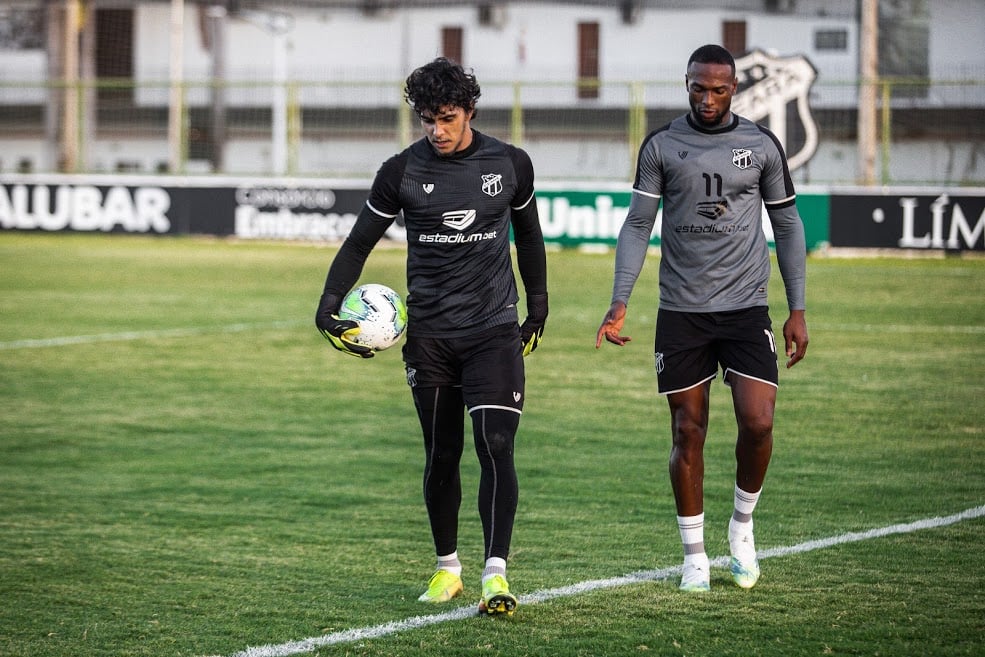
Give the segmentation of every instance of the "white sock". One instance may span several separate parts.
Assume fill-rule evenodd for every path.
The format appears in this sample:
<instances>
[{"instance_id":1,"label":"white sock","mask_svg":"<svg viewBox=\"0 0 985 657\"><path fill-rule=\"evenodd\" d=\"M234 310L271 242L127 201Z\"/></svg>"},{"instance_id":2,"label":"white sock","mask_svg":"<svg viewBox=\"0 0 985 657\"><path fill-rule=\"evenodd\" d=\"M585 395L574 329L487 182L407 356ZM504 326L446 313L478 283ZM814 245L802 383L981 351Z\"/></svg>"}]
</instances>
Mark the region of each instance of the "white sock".
<instances>
[{"instance_id":1,"label":"white sock","mask_svg":"<svg viewBox=\"0 0 985 657\"><path fill-rule=\"evenodd\" d=\"M751 534L753 530L752 518L752 514L756 506L762 490L752 493L743 490L736 484L734 488L734 510L729 523L729 538L732 539L741 536Z\"/></svg>"},{"instance_id":2,"label":"white sock","mask_svg":"<svg viewBox=\"0 0 985 657\"><path fill-rule=\"evenodd\" d=\"M463 568L458 556L457 550L449 555L438 556L437 561L437 569L447 571L459 576L461 575Z\"/></svg>"},{"instance_id":3,"label":"white sock","mask_svg":"<svg viewBox=\"0 0 985 657\"><path fill-rule=\"evenodd\" d=\"M491 557L486 560L481 582L485 583L490 577L496 575L506 576L506 560L502 558Z\"/></svg>"},{"instance_id":4,"label":"white sock","mask_svg":"<svg viewBox=\"0 0 985 657\"><path fill-rule=\"evenodd\" d=\"M685 556L700 554L704 554L705 550L703 537L704 517L704 513L693 516L677 516L677 520Z\"/></svg>"}]
</instances>

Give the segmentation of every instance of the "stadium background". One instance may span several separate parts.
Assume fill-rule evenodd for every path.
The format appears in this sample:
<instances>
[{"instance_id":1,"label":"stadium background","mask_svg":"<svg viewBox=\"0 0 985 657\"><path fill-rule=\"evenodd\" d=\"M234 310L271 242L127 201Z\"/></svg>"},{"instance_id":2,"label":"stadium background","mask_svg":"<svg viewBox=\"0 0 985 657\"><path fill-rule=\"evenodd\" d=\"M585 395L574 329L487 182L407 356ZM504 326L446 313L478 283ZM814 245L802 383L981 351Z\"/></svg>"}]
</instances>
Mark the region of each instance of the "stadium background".
<instances>
[{"instance_id":1,"label":"stadium background","mask_svg":"<svg viewBox=\"0 0 985 657\"><path fill-rule=\"evenodd\" d=\"M687 108L681 84L685 56L698 44L720 41L737 55L758 50L779 57L804 56L817 72L807 91L790 89L789 79L769 81L810 108L791 108L778 134L794 156L792 133L813 122L820 136L816 152L793 172L798 185L984 185L985 177L985 65L978 46L985 31L985 10L978 0L935 2L888 0L621 0L617 2L520 2L425 0L8 0L0 10L0 173L218 174L315 178L369 178L380 161L416 137L417 127L399 94L408 70L442 53L474 69L483 87L478 128L523 145L536 161L541 181L629 181L641 136Z\"/></svg>"},{"instance_id":2,"label":"stadium background","mask_svg":"<svg viewBox=\"0 0 985 657\"><path fill-rule=\"evenodd\" d=\"M916 251L982 250L982 5L977 1L880 2L880 74L875 90L876 138L871 176L860 168L860 2L326 2L185 3L183 100L171 115L170 1L3 0L0 17L0 456L0 654L28 657L339 655L431 657L436 654L594 656L982 655L985 644L983 581L985 422L983 258L910 256ZM479 129L522 141L537 157L546 231L555 242L607 245L628 193L628 171L637 133L684 109L680 61L694 44L740 32L744 20L748 48L807 55L820 73L810 93L822 138L815 159L794 173L812 247L808 286L812 340L809 361L783 373L778 448L756 522L768 574L753 592L738 590L718 567L710 597L680 596L675 581L680 550L666 470L666 411L653 391L651 336L656 259L638 285L632 349L595 351L595 330L608 302L613 259L607 249L552 249L552 313L547 340L528 364L530 402L522 430L523 508L511 568L522 611L507 624L475 617L473 596L447 612L424 616L416 597L432 562L419 486L421 445L396 348L369 362L339 357L312 328L311 315L328 263L378 161L415 133L399 102L399 82L410 64L442 52L444 28L462 27L462 52L485 86ZM707 466L709 546L724 555L734 459L730 399L716 386ZM284 10L295 18L288 80L274 84L272 36L234 12ZM577 23L599 22L600 76L578 84ZM225 83L214 82L203 43L224 9L229 12ZM77 78L58 71L65 35L46 28L72 11L79 17ZM370 258L365 279L401 283L405 264L402 249L381 248ZM826 241L897 248L889 257L822 257ZM479 520L463 513L463 541L470 577L478 576ZM241 214L261 239L173 239L109 233L232 235ZM510 27L530 9L524 53L531 74L513 86L519 34ZM279 85L286 93L284 125L275 159L273 96ZM224 124L210 95L216 86L228 89ZM784 314L781 282L773 277L774 318ZM228 129L226 148L218 150L214 124ZM400 35L413 16L414 50ZM133 71L117 70L129 47ZM645 80L637 105L628 89ZM294 40L307 26L318 41Z\"/></svg>"},{"instance_id":3,"label":"stadium background","mask_svg":"<svg viewBox=\"0 0 985 657\"><path fill-rule=\"evenodd\" d=\"M193 2L140 0L15 0L0 8L0 67L5 72L0 97L0 225L3 229L216 234L253 238L333 241L343 238L378 163L417 136L415 121L400 96L403 77L412 66L443 53L474 69L484 89L476 127L525 147L536 163L546 232L559 245L612 244L626 206L637 146L645 133L687 109L680 79L686 53L703 42L722 42L736 53L778 62L771 71L755 64L743 67L737 106L774 130L788 150L812 249L848 246L957 250L985 250L985 68L976 45L985 28L985 11L977 0L938 3L861 1L603 2L401 2L310 0ZM781 62L804 60L799 72Z\"/></svg>"}]
</instances>

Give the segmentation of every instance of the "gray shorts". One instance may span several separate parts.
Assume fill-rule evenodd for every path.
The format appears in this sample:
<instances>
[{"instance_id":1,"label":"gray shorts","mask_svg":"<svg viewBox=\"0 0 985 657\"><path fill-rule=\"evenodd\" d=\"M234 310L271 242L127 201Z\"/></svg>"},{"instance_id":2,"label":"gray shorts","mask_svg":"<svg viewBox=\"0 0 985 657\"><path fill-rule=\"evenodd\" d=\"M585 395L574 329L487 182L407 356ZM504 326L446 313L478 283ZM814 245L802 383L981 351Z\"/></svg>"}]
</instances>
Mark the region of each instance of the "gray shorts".
<instances>
[{"instance_id":1,"label":"gray shorts","mask_svg":"<svg viewBox=\"0 0 985 657\"><path fill-rule=\"evenodd\" d=\"M725 384L730 385L733 376L743 376L777 386L778 374L776 346L767 306L758 306L729 312L692 313L658 309L654 351L659 394L668 394L692 388L713 379L721 365Z\"/></svg>"}]
</instances>

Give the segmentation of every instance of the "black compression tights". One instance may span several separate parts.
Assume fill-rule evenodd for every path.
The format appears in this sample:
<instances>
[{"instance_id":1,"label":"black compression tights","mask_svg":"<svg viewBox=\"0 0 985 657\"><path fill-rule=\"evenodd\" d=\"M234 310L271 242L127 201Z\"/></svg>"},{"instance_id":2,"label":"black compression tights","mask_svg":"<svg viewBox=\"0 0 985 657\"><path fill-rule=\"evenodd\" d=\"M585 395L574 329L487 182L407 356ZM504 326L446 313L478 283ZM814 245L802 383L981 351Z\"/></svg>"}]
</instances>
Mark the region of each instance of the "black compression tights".
<instances>
[{"instance_id":1,"label":"black compression tights","mask_svg":"<svg viewBox=\"0 0 985 657\"><path fill-rule=\"evenodd\" d=\"M460 387L413 389L413 395L423 430L426 458L423 481L423 490L437 555L448 555L457 549L458 515L462 497L460 473L460 464L464 442L463 401ZM507 559L517 505L518 487L513 454L514 440L520 417L518 413L497 408L478 408L471 413L476 451L481 469L478 496L478 506L484 534L485 558L494 557Z\"/></svg>"}]
</instances>

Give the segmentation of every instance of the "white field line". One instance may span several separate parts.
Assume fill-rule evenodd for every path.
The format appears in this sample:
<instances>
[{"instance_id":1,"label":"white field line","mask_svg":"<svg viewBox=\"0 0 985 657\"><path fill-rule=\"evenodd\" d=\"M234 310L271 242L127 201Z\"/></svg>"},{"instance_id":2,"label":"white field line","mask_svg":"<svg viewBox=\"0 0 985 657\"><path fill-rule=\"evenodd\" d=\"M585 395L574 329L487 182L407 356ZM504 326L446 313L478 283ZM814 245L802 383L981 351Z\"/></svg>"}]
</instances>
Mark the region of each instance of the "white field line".
<instances>
[{"instance_id":1,"label":"white field line","mask_svg":"<svg viewBox=\"0 0 985 657\"><path fill-rule=\"evenodd\" d=\"M373 626L352 629L290 642L248 648L229 657L285 657L312 652L323 647L374 639L445 622L462 620L476 616L475 606L470 605L438 614L414 617ZM835 546L898 534L905 534L927 529L934 529L985 516L985 504L949 516L929 518L908 523L902 523L860 532L853 532L805 542L795 545L758 551L758 558L763 559L787 556ZM682 565L660 569L635 572L619 577L586 581L575 584L519 596L520 605L530 605L598 590L609 589L650 581L665 580L680 574ZM711 566L724 567L728 562L728 556L712 559Z\"/></svg>"},{"instance_id":2,"label":"white field line","mask_svg":"<svg viewBox=\"0 0 985 657\"><path fill-rule=\"evenodd\" d=\"M87 335L54 337L45 339L29 339L0 342L0 350L41 348L96 343L195 336L214 333L231 333L255 330L290 328L301 325L299 320L256 323L240 323L214 327L194 327L139 331L133 331Z\"/></svg>"}]
</instances>

